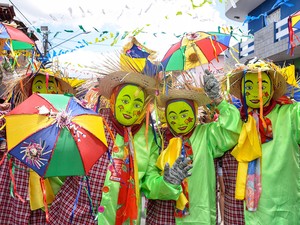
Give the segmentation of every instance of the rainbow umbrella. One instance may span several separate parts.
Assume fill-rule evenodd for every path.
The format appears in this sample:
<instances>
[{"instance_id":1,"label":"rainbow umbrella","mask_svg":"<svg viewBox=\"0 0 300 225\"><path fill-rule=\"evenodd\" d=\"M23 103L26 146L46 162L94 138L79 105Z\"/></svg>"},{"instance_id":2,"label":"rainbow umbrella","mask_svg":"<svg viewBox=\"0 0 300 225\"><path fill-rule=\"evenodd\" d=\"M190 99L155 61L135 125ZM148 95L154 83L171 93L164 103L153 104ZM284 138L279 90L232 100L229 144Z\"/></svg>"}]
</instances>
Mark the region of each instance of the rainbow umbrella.
<instances>
[{"instance_id":1,"label":"rainbow umbrella","mask_svg":"<svg viewBox=\"0 0 300 225\"><path fill-rule=\"evenodd\" d=\"M196 67L200 65L209 63L214 59L218 59L218 55L224 51L229 48L229 44L231 36L230 34L216 33L209 33L198 31L200 32L190 33L186 34L180 41L171 46L169 50L166 53L161 61L161 66L164 71L179 71L188 70Z\"/></svg>"},{"instance_id":2,"label":"rainbow umbrella","mask_svg":"<svg viewBox=\"0 0 300 225\"><path fill-rule=\"evenodd\" d=\"M293 28L300 29L300 11L295 12L293 15L290 16L291 20L290 18L291 22L291 25Z\"/></svg>"},{"instance_id":3,"label":"rainbow umbrella","mask_svg":"<svg viewBox=\"0 0 300 225\"><path fill-rule=\"evenodd\" d=\"M16 158L33 170L43 178L57 176L75 176L86 175L94 164L107 150L107 143L102 118L92 110L83 107L75 97L66 95L54 94L33 94L23 102L6 115L6 125L8 153Z\"/></svg>"},{"instance_id":4,"label":"rainbow umbrella","mask_svg":"<svg viewBox=\"0 0 300 225\"><path fill-rule=\"evenodd\" d=\"M33 40L31 39L24 33L20 30L10 25L2 23L0 23L0 39L4 39L8 41L5 42L7 43L4 49L7 50L11 50L11 48L14 50L23 50L32 49L34 45L35 44Z\"/></svg>"}]
</instances>

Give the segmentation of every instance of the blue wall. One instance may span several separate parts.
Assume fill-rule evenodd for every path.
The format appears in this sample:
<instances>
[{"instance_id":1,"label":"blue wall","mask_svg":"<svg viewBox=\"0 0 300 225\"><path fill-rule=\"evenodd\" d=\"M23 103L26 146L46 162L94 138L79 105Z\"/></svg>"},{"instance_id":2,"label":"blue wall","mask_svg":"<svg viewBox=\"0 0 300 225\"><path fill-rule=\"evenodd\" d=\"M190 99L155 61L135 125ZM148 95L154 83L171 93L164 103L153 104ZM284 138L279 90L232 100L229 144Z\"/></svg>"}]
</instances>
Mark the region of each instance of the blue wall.
<instances>
[{"instance_id":1,"label":"blue wall","mask_svg":"<svg viewBox=\"0 0 300 225\"><path fill-rule=\"evenodd\" d=\"M266 1L262 3L262 4L252 11L250 12L248 16L258 16L267 12L271 12L270 10L277 1L278 0L266 0ZM295 5L291 7L289 7L285 5L284 4L279 6L281 9L281 19L282 19L290 15L299 10L300 10L300 1L298 0L290 0L286 3L290 3ZM260 16L260 18L249 22L248 25L248 30L249 28L251 34L253 34L257 31L264 27L264 21L263 16ZM274 9L278 9L278 7Z\"/></svg>"}]
</instances>

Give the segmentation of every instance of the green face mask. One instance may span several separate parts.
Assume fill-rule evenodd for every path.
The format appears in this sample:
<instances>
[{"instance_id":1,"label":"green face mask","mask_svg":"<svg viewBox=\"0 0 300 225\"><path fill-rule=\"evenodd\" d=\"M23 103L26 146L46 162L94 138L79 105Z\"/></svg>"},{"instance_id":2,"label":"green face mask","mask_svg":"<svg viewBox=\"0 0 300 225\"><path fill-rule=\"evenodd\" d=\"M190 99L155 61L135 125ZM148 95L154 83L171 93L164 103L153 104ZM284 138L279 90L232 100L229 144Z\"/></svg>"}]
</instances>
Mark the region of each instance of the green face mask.
<instances>
[{"instance_id":1,"label":"green face mask","mask_svg":"<svg viewBox=\"0 0 300 225\"><path fill-rule=\"evenodd\" d=\"M166 115L167 121L172 130L178 134L186 134L188 133L194 128L196 120L194 111L190 105L184 101L175 101L177 102L173 102L168 105L166 111Z\"/></svg>"},{"instance_id":2,"label":"green face mask","mask_svg":"<svg viewBox=\"0 0 300 225\"><path fill-rule=\"evenodd\" d=\"M258 74L256 73L246 73L245 77L242 80L242 92L243 96L245 94L246 105L252 108L260 108L259 89ZM261 73L262 77L262 96L263 106L267 106L271 99L272 95L271 96L272 90L272 86L271 81L268 75L264 72Z\"/></svg>"},{"instance_id":3,"label":"green face mask","mask_svg":"<svg viewBox=\"0 0 300 225\"><path fill-rule=\"evenodd\" d=\"M130 126L134 124L139 118L142 112L145 102L145 95L142 89L137 86L128 84L123 87L120 91L116 97L115 108L115 117L119 123L125 126Z\"/></svg>"},{"instance_id":4,"label":"green face mask","mask_svg":"<svg viewBox=\"0 0 300 225\"><path fill-rule=\"evenodd\" d=\"M53 76L49 76L48 87L47 89L46 82L46 76L41 74L39 74L35 76L32 84L32 93L51 94L57 94L58 92L57 82Z\"/></svg>"}]
</instances>

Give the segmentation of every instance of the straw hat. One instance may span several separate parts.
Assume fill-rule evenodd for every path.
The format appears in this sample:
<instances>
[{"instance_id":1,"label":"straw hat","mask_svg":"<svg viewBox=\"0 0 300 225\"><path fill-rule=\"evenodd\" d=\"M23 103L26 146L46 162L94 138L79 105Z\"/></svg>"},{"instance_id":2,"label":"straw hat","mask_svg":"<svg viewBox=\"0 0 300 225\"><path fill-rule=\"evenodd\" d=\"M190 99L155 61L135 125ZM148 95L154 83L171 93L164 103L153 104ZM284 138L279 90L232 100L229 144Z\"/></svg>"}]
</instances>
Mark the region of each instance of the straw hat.
<instances>
[{"instance_id":1,"label":"straw hat","mask_svg":"<svg viewBox=\"0 0 300 225\"><path fill-rule=\"evenodd\" d=\"M61 78L57 76L56 76L52 73L51 73L44 71L40 71L35 75L45 75L45 77L48 73L48 75L53 77L57 80L58 84L58 89L59 94L67 93L74 94L75 94L74 88L67 82L65 81ZM28 87L29 86L30 91L31 90L32 82L34 78L34 76L28 76L23 79L23 84L25 85L26 83Z\"/></svg>"},{"instance_id":2,"label":"straw hat","mask_svg":"<svg viewBox=\"0 0 300 225\"><path fill-rule=\"evenodd\" d=\"M141 87L145 90L148 95L154 95L155 91L155 87L156 83L155 79L149 76L134 72L118 71L116 71L109 74L108 74L101 78L98 78L99 84L99 94L109 99L112 93L112 90L117 86L121 84L132 84L137 85Z\"/></svg>"},{"instance_id":3,"label":"straw hat","mask_svg":"<svg viewBox=\"0 0 300 225\"><path fill-rule=\"evenodd\" d=\"M29 97L32 93L32 83L36 75L40 75L41 74L46 76L47 75L55 77L58 83L58 93L61 94L66 93L75 94L75 91L70 84L54 74L53 72L46 70L42 69L37 72L38 73L27 74L20 77L15 77L15 79L10 79L6 84L6 89L4 94L7 95L13 91L14 91L15 95L15 98L14 103L17 105Z\"/></svg>"},{"instance_id":4,"label":"straw hat","mask_svg":"<svg viewBox=\"0 0 300 225\"><path fill-rule=\"evenodd\" d=\"M208 104L212 102L202 89L198 88L198 90L178 89L172 88L174 89L170 89L164 94L160 94L158 97L158 102L159 106L164 107L169 100L180 99L184 99L191 100L195 101L198 105L199 106L203 106Z\"/></svg>"},{"instance_id":5,"label":"straw hat","mask_svg":"<svg viewBox=\"0 0 300 225\"><path fill-rule=\"evenodd\" d=\"M239 67L231 72L230 73L229 77L230 85L230 93L236 97L239 98L241 97L241 81L243 77L244 71L246 71L246 73L258 73L258 69L260 68L262 72L266 72L269 76L272 82L272 83L274 90L273 97L271 97L275 100L279 98L285 94L287 86L286 81L283 75L276 69L276 65L270 62L266 62L262 60L258 60L254 63L250 63L246 65L239 65Z\"/></svg>"}]
</instances>

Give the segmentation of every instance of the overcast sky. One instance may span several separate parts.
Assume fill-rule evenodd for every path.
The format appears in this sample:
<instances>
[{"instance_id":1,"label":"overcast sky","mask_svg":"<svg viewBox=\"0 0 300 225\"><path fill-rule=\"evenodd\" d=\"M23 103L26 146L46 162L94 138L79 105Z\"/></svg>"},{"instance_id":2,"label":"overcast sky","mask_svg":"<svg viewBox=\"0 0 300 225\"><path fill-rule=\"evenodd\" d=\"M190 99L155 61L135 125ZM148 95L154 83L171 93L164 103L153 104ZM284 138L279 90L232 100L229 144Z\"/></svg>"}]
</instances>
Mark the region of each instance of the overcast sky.
<instances>
[{"instance_id":1,"label":"overcast sky","mask_svg":"<svg viewBox=\"0 0 300 225\"><path fill-rule=\"evenodd\" d=\"M204 6L194 9L192 7L191 0L110 0L106 1L100 0L2 0L1 2L10 4L15 6L15 11L18 19L22 21L33 30L45 26L49 26L49 40L52 46L60 45L55 48L56 51L63 50L74 49L78 42L84 40L92 43L104 31L123 34L127 31L130 32L140 28L144 27L143 32L139 33L136 37L138 41L144 44L149 48L158 51L161 58L170 46L179 40L177 35L181 35L185 32L198 31L217 31L218 26L230 26L242 28L240 23L234 23L224 17L225 0L221 3L217 0L215 4L204 4ZM113 37L103 42L96 43L70 53L65 54L62 60L76 61L80 60L81 64L87 64L95 54L108 51L112 49L121 48L129 39L118 40L112 47ZM83 34L73 39L62 44L65 40L83 32L79 25L86 31L90 31L90 34ZM200 4L204 0L195 0L194 4ZM38 36L42 41L42 36L38 34Z\"/></svg>"}]
</instances>

